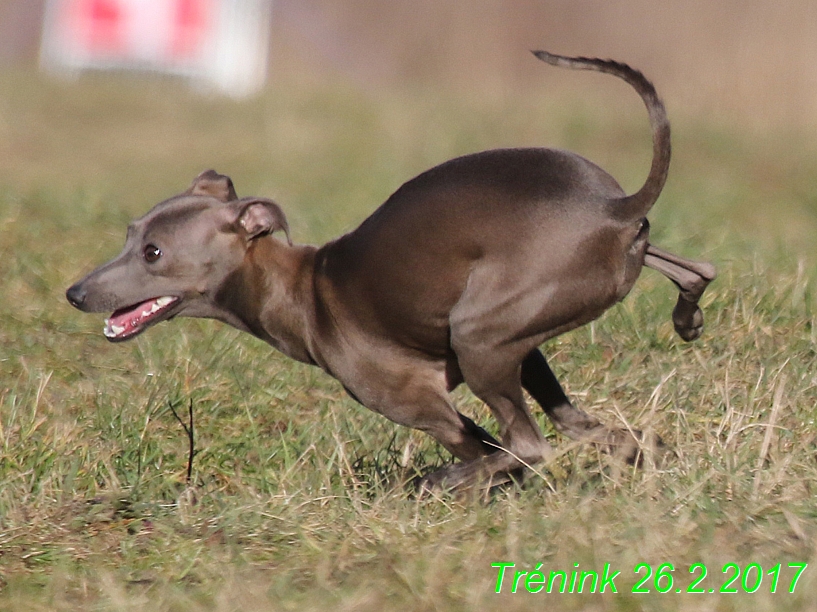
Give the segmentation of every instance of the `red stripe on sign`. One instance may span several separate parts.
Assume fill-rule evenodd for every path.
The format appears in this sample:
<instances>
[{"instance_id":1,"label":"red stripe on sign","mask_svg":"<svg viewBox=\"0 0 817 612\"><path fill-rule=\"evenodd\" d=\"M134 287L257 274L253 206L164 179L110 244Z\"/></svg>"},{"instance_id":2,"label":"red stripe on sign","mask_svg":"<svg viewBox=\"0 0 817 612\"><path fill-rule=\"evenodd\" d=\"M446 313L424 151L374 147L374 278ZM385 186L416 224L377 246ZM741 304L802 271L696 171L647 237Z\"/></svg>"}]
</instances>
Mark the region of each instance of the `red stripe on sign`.
<instances>
[{"instance_id":1,"label":"red stripe on sign","mask_svg":"<svg viewBox=\"0 0 817 612\"><path fill-rule=\"evenodd\" d=\"M195 56L199 51L205 39L209 20L209 2L205 0L176 0L176 7L174 19L173 35L170 50L172 56L177 59L183 59Z\"/></svg>"},{"instance_id":2,"label":"red stripe on sign","mask_svg":"<svg viewBox=\"0 0 817 612\"><path fill-rule=\"evenodd\" d=\"M104 52L119 52L124 49L123 14L122 8L116 0L86 0L80 3L80 13L85 24L86 41L91 51Z\"/></svg>"}]
</instances>

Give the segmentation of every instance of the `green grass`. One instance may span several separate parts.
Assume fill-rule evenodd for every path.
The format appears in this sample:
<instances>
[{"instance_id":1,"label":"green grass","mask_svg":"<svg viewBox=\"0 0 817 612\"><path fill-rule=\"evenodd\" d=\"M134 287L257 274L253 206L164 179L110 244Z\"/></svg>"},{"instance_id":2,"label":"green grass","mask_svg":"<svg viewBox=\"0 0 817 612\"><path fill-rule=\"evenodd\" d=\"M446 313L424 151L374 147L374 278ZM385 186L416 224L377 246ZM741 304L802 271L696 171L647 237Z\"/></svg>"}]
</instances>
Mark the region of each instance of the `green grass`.
<instances>
[{"instance_id":1,"label":"green grass","mask_svg":"<svg viewBox=\"0 0 817 612\"><path fill-rule=\"evenodd\" d=\"M0 78L0 610L523 610L534 608L581 610L814 610L817 567L808 566L792 595L788 563L815 562L817 527L814 498L817 479L815 265L817 150L801 135L752 133L676 114L672 178L651 217L655 242L686 255L714 260L721 274L703 299L707 328L701 340L684 345L669 323L676 289L658 274L646 271L627 300L594 323L545 346L555 371L577 403L609 423L657 431L678 455L659 468L648 460L641 471L617 466L594 449L560 438L536 411L553 444L564 451L557 468L534 476L523 490L505 490L487 499L415 499L399 482L450 459L430 439L385 421L345 396L339 384L316 369L291 362L259 341L213 322L184 320L163 325L124 345L111 345L101 336L102 317L80 314L64 302L63 290L80 275L119 251L127 220L186 187L196 173L211 166L234 177L239 195L274 195L287 211L296 241L321 242L353 227L406 178L453 155L495 146L548 144L577 150L609 169L631 191L643 180L650 157L646 119L634 96L603 105L544 90L511 100L414 91L361 92L339 83L318 83L287 77L261 98L242 103L200 98L172 84L90 79L60 85L13 72ZM694 562L708 566L707 589L722 585L724 563L784 565L777 594L769 595L769 575L756 594L660 594L632 595L636 564L675 564L675 584L686 589ZM617 569L619 594L596 595L494 592L497 562L514 562L519 569ZM197 436L192 486L186 485L187 439L169 406L184 414L192 402ZM487 410L463 389L456 398L462 409L490 427Z\"/></svg>"}]
</instances>

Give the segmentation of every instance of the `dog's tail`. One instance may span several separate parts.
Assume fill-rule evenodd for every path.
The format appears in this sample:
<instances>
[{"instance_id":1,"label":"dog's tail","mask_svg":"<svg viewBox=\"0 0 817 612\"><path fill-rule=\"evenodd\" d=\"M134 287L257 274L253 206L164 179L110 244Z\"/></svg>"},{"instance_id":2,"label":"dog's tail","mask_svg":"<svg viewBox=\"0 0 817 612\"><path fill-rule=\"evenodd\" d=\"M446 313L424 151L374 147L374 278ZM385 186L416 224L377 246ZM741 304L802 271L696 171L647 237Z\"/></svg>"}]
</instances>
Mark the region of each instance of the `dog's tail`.
<instances>
[{"instance_id":1,"label":"dog's tail","mask_svg":"<svg viewBox=\"0 0 817 612\"><path fill-rule=\"evenodd\" d=\"M653 139L653 157L650 172L645 183L639 191L634 194L624 197L617 201L613 214L621 220L639 219L647 214L661 193L667 178L671 154L670 127L665 108L654 87L641 73L625 64L614 61L580 57L574 58L556 55L543 51L533 51L534 55L541 60L552 65L574 69L592 70L614 75L622 79L632 86L641 97L648 111Z\"/></svg>"}]
</instances>

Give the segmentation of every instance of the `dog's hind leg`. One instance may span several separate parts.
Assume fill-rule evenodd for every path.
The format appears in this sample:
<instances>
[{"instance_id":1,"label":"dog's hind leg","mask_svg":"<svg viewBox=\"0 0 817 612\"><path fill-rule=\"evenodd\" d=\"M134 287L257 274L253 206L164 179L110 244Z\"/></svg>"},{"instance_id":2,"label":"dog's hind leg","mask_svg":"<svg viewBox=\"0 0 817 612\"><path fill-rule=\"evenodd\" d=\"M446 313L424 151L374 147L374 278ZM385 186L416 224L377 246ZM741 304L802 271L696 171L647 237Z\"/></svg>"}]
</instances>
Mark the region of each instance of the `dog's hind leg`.
<instances>
[{"instance_id":1,"label":"dog's hind leg","mask_svg":"<svg viewBox=\"0 0 817 612\"><path fill-rule=\"evenodd\" d=\"M703 329L703 314L698 304L699 300L707 286L716 276L716 268L709 262L699 262L683 258L650 244L647 249L644 260L644 265L658 271L671 280L678 287L680 291L677 303L673 311L672 318L676 332L686 341L696 340L701 334Z\"/></svg>"},{"instance_id":2,"label":"dog's hind leg","mask_svg":"<svg viewBox=\"0 0 817 612\"><path fill-rule=\"evenodd\" d=\"M525 359L522 364L521 379L524 388L542 408L553 423L558 432L577 440L586 439L604 428L599 420L573 405L570 401L547 363L545 358L539 349L534 349Z\"/></svg>"},{"instance_id":3,"label":"dog's hind leg","mask_svg":"<svg viewBox=\"0 0 817 612\"><path fill-rule=\"evenodd\" d=\"M465 382L476 396L487 404L499 424L502 447L495 452L474 460L452 465L426 477L426 485L454 488L464 485L488 487L521 477L525 467L534 465L553 456L553 450L543 436L537 423L528 410L521 385L521 361L525 351L517 352L508 347L506 351L474 349L467 344L460 344L455 332L453 343Z\"/></svg>"},{"instance_id":4,"label":"dog's hind leg","mask_svg":"<svg viewBox=\"0 0 817 612\"><path fill-rule=\"evenodd\" d=\"M625 429L610 429L597 419L576 407L569 400L539 349L533 349L523 361L521 375L522 385L543 409L554 425L557 431L575 440L594 442L602 446L605 451L630 463L637 461L640 448L641 431Z\"/></svg>"}]
</instances>

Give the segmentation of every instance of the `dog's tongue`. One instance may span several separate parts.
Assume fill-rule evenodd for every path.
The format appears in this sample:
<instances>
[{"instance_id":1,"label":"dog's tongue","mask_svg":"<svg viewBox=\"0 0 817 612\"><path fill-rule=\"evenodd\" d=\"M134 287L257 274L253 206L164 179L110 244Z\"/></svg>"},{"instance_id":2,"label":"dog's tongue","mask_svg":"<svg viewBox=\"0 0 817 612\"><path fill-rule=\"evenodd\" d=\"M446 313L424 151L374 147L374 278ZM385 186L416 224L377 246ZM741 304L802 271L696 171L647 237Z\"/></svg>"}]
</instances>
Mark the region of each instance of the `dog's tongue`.
<instances>
[{"instance_id":1,"label":"dog's tongue","mask_svg":"<svg viewBox=\"0 0 817 612\"><path fill-rule=\"evenodd\" d=\"M148 322L155 318L178 299L170 296L166 297L154 298L141 303L115 311L105 322L104 335L110 340L125 339L142 330Z\"/></svg>"}]
</instances>

